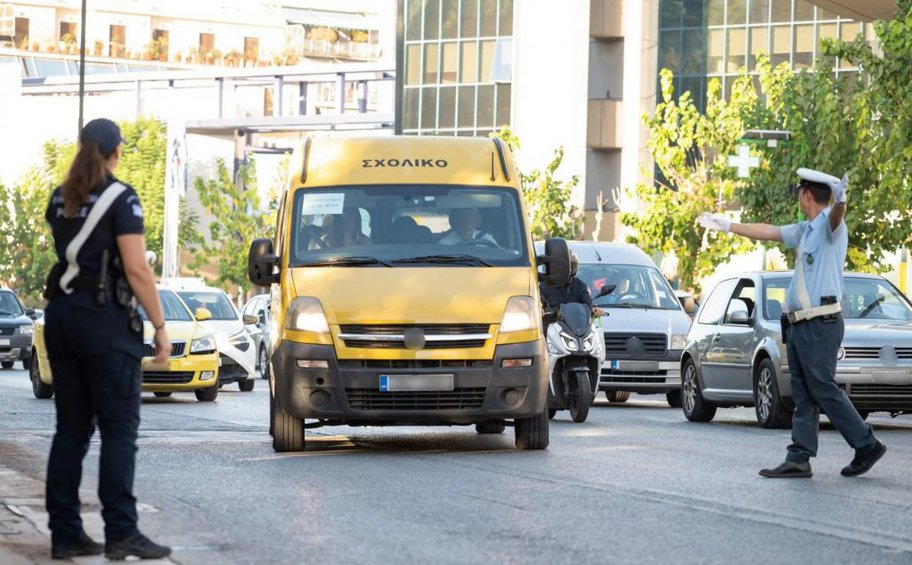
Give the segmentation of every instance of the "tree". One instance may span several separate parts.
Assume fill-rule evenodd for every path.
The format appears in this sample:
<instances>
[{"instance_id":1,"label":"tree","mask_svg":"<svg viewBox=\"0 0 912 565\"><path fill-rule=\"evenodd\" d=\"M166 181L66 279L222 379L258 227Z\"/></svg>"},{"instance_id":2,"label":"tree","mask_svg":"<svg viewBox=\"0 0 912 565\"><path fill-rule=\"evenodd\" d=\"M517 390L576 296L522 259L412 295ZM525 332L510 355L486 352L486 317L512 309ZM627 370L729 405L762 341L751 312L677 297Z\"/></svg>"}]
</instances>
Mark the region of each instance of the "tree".
<instances>
[{"instance_id":1,"label":"tree","mask_svg":"<svg viewBox=\"0 0 912 565\"><path fill-rule=\"evenodd\" d=\"M563 146L555 149L553 159L542 169L534 169L528 173L523 173L517 165L522 193L527 206L530 217L532 235L536 239L545 239L549 237L558 237L573 239L580 237L582 228L582 217L577 208L570 203L573 190L579 183L579 175L572 175L569 180L562 181L555 178L556 171L561 166L564 154ZM504 141L515 152L520 146L519 139L507 125L492 135Z\"/></svg>"},{"instance_id":2,"label":"tree","mask_svg":"<svg viewBox=\"0 0 912 565\"><path fill-rule=\"evenodd\" d=\"M189 267L197 271L205 265L215 262L217 269L216 284L229 291L233 285L245 293L253 287L247 277L247 258L251 241L265 233L269 233L274 226L277 203L274 197L264 206L256 186L255 164L239 167L236 183L222 159L217 162L217 178L206 180L198 177L195 182L196 191L204 210L203 222L207 222L209 238L201 243Z\"/></svg>"}]
</instances>

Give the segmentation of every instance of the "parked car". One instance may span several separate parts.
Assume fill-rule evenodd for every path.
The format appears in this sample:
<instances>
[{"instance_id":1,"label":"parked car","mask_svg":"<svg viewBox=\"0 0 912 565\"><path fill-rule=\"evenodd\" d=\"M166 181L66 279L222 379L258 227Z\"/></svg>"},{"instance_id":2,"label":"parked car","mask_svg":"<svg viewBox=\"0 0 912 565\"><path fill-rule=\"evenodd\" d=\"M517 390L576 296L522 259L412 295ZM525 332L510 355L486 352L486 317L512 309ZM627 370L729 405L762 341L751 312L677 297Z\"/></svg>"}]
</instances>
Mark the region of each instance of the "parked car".
<instances>
[{"instance_id":1,"label":"parked car","mask_svg":"<svg viewBox=\"0 0 912 565\"><path fill-rule=\"evenodd\" d=\"M256 321L252 316L245 319L239 314L226 294L218 288L206 286L200 279L167 279L162 282L174 290L191 309L206 308L211 314L211 318L204 323L215 333L220 358L219 381L220 386L237 382L241 391L249 392L254 389L256 376L255 363L255 353L252 341L245 328L245 324L251 324Z\"/></svg>"},{"instance_id":2,"label":"parked car","mask_svg":"<svg viewBox=\"0 0 912 565\"><path fill-rule=\"evenodd\" d=\"M23 369L29 365L30 345L33 332L33 320L41 316L40 311L25 308L13 290L6 288L0 288L0 366L4 369L11 369L16 361L22 361Z\"/></svg>"},{"instance_id":3,"label":"parked car","mask_svg":"<svg viewBox=\"0 0 912 565\"><path fill-rule=\"evenodd\" d=\"M651 259L641 250L633 245L582 241L569 241L570 250L579 256L578 277L586 283L592 296L596 296L605 284L616 284L615 289L608 295L595 300L595 304L608 314L600 320L605 340L606 357L601 369L599 388L611 402L626 402L631 392L642 394L665 394L669 404L674 407L680 407L681 391L680 361L691 321L683 309L670 285ZM542 244L536 244L536 251L541 254Z\"/></svg>"},{"instance_id":4,"label":"parked car","mask_svg":"<svg viewBox=\"0 0 912 565\"><path fill-rule=\"evenodd\" d=\"M244 325L253 342L256 353L256 369L262 378L268 378L268 358L267 347L269 343L269 295L261 294L253 297L242 308L241 313L246 322L252 321L248 316L255 318L256 322Z\"/></svg>"},{"instance_id":5,"label":"parked car","mask_svg":"<svg viewBox=\"0 0 912 565\"><path fill-rule=\"evenodd\" d=\"M159 287L158 292L164 313L166 331L172 344L171 356L166 362L157 364L152 362L154 329L140 308L140 314L144 323L144 356L142 362L142 390L165 398L175 392L194 392L199 401L215 401L218 391L219 357L213 332L202 326L209 313L202 308L194 314L173 291ZM29 374L35 397L44 399L53 397L53 378L44 338L44 317L36 321L31 344Z\"/></svg>"},{"instance_id":6,"label":"parked car","mask_svg":"<svg viewBox=\"0 0 912 565\"><path fill-rule=\"evenodd\" d=\"M690 332L686 349L681 361L683 380L683 412L690 421L711 421L718 407L754 406L758 422L769 429L790 427L793 405L786 351L781 339L780 316L792 273L781 271L748 273L723 280L714 287L699 311ZM836 379L863 417L874 411L886 411L894 415L912 410L912 303L885 278L874 275L845 273L845 292L841 302L846 329L838 359Z\"/></svg>"}]
</instances>

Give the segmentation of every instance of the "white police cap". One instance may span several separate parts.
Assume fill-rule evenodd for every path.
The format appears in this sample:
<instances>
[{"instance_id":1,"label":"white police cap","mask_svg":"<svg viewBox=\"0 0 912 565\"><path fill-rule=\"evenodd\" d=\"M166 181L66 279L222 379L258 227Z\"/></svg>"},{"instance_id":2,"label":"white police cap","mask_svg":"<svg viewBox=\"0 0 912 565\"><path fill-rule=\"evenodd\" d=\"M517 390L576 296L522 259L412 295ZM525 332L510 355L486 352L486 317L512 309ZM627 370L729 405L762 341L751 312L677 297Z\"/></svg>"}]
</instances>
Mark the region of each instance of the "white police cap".
<instances>
[{"instance_id":1,"label":"white police cap","mask_svg":"<svg viewBox=\"0 0 912 565\"><path fill-rule=\"evenodd\" d=\"M842 180L836 177L826 173L806 168L799 168L797 171L798 176L803 180L812 183L822 184L833 190L842 183Z\"/></svg>"}]
</instances>

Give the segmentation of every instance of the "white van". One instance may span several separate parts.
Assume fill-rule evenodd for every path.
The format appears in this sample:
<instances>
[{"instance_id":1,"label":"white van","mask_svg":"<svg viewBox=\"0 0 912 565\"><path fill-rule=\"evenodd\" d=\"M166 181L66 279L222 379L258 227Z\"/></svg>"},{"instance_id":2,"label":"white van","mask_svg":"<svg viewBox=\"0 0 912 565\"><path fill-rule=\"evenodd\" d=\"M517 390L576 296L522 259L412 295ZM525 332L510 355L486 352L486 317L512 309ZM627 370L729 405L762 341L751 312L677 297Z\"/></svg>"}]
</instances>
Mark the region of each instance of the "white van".
<instances>
[{"instance_id":1,"label":"white van","mask_svg":"<svg viewBox=\"0 0 912 565\"><path fill-rule=\"evenodd\" d=\"M579 257L578 277L587 285L592 296L597 296L602 287L608 284L616 285L615 290L593 302L607 313L600 321L605 338L606 358L601 370L599 387L611 402L626 402L631 392L642 394L665 394L669 405L680 408L681 398L681 383L680 362L691 322L671 287L654 263L643 251L633 245L580 241L569 241L570 250Z\"/></svg>"}]
</instances>

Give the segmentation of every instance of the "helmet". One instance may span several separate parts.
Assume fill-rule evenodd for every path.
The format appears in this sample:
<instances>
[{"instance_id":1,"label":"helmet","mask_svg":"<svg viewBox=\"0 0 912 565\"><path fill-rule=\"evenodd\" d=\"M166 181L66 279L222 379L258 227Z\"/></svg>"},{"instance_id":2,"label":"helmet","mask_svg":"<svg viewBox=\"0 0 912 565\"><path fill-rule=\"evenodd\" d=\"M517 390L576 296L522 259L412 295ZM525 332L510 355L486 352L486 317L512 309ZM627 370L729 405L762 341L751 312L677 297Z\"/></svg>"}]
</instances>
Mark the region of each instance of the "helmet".
<instances>
[{"instance_id":1,"label":"helmet","mask_svg":"<svg viewBox=\"0 0 912 565\"><path fill-rule=\"evenodd\" d=\"M577 273L579 262L579 258L576 253L572 253L570 259L570 266L571 276L575 276Z\"/></svg>"}]
</instances>

